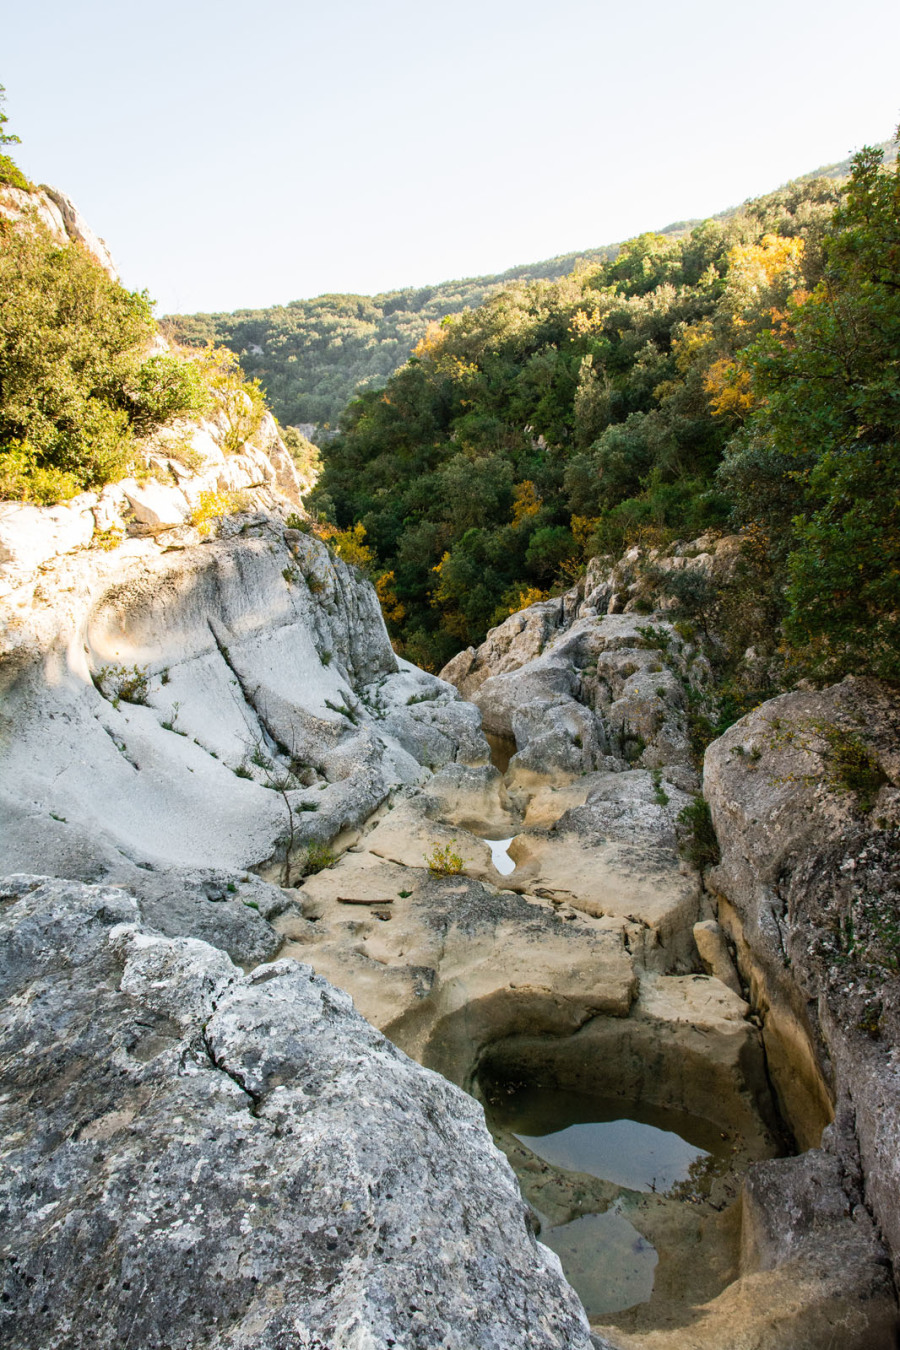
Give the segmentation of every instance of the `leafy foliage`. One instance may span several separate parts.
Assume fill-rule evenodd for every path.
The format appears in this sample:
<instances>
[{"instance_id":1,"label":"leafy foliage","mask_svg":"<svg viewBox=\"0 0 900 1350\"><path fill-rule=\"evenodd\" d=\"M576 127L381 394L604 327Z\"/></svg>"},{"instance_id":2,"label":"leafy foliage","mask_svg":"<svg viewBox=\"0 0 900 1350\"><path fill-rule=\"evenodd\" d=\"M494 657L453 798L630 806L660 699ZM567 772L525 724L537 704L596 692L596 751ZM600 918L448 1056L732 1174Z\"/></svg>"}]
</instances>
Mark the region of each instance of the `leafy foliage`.
<instances>
[{"instance_id":1,"label":"leafy foliage","mask_svg":"<svg viewBox=\"0 0 900 1350\"><path fill-rule=\"evenodd\" d=\"M379 390L364 390L345 413L340 435L323 447L324 473L311 499L316 509L325 504L343 530L362 524L380 575L391 574L389 625L397 647L407 658L435 669L521 605L521 598L570 584L593 553L612 552L634 541L658 542L729 522L731 502L715 478L725 447L754 411L758 399L742 354L770 328L772 307L784 308L798 286L811 291L823 273L823 243L840 190L831 182L819 180L771 195L726 222L706 222L681 238L646 234L622 246L614 259L582 267L558 280L523 283L490 295L480 307L431 326L407 363ZM683 597L695 610L700 597Z\"/></svg>"},{"instance_id":2,"label":"leafy foliage","mask_svg":"<svg viewBox=\"0 0 900 1350\"><path fill-rule=\"evenodd\" d=\"M796 292L745 355L758 405L748 424L746 437L733 445L724 471L745 514L757 516L785 540L788 579L786 631L805 671L826 680L859 670L900 679L900 643L896 640L900 600L900 169L885 170L879 150L866 149L854 158L852 175L825 244L822 277L810 292Z\"/></svg>"},{"instance_id":3,"label":"leafy foliage","mask_svg":"<svg viewBox=\"0 0 900 1350\"><path fill-rule=\"evenodd\" d=\"M434 844L431 851L425 858L426 863L431 874L437 877L441 877L462 874L464 865L464 859L455 847L457 840L453 839L447 844L442 846L437 843Z\"/></svg>"},{"instance_id":4,"label":"leafy foliage","mask_svg":"<svg viewBox=\"0 0 900 1350\"><path fill-rule=\"evenodd\" d=\"M35 220L24 227L0 219L0 293L4 294L0 323L0 496L53 502L121 477L130 465L136 438L179 413L202 408L206 397L201 375L193 362L174 356L146 355L155 330L147 295L128 291L112 280L93 258L77 244L59 245Z\"/></svg>"},{"instance_id":5,"label":"leafy foliage","mask_svg":"<svg viewBox=\"0 0 900 1350\"><path fill-rule=\"evenodd\" d=\"M27 179L9 155L0 150L0 184L5 184L28 191L30 185ZM2 129L9 120L3 109L5 104L5 87L0 84L0 146L20 143L20 138L16 135L7 133Z\"/></svg>"}]
</instances>

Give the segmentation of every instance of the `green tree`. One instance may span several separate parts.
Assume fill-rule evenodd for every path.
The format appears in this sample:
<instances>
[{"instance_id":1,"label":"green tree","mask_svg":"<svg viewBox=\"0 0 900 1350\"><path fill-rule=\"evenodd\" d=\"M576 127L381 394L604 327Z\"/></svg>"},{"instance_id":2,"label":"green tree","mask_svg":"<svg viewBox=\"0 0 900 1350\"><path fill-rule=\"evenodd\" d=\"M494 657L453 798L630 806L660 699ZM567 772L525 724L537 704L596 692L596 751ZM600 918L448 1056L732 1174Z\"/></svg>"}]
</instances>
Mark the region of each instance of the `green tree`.
<instances>
[{"instance_id":1,"label":"green tree","mask_svg":"<svg viewBox=\"0 0 900 1350\"><path fill-rule=\"evenodd\" d=\"M30 186L26 178L10 156L0 152L0 184L4 183L27 190ZM5 87L0 83L0 146L21 143L18 136L4 131L4 127L8 122L8 117L4 110L6 100Z\"/></svg>"},{"instance_id":2,"label":"green tree","mask_svg":"<svg viewBox=\"0 0 900 1350\"><path fill-rule=\"evenodd\" d=\"M756 388L766 401L753 419L750 442L758 455L761 446L793 488L795 508L788 560L787 632L812 672L829 679L853 670L900 678L900 332L900 172L883 168L881 151L866 148L855 157L852 175L824 248L825 274L813 291L790 302L773 329L747 352ZM783 506L785 494L773 484L775 501Z\"/></svg>"},{"instance_id":3,"label":"green tree","mask_svg":"<svg viewBox=\"0 0 900 1350\"><path fill-rule=\"evenodd\" d=\"M168 355L146 356L147 347L156 332L147 295L128 291L111 279L87 251L75 243L59 245L42 226L0 220L0 475L0 498L32 498L50 502L121 477L130 464L136 434L144 434L178 413L200 409L207 396L196 364Z\"/></svg>"}]
</instances>

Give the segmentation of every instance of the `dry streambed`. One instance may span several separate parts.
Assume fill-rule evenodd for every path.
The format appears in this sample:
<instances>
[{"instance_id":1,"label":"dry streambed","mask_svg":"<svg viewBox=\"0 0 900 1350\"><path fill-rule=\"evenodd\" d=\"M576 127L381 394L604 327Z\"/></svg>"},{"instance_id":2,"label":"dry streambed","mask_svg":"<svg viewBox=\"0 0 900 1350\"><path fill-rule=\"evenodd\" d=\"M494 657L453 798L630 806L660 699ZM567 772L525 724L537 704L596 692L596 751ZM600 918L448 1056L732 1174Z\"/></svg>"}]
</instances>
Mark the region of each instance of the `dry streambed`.
<instances>
[{"instance_id":1,"label":"dry streambed","mask_svg":"<svg viewBox=\"0 0 900 1350\"><path fill-rule=\"evenodd\" d=\"M481 1099L496 1141L512 1163L547 1244L557 1251L591 1318L617 1344L673 1346L740 1275L740 1188L748 1164L786 1152L789 1141L772 1102L759 1032L732 967L717 970L728 982L701 971L692 934L696 923L711 919L697 876L678 857L673 823L685 795L645 770L522 780L514 772L451 765L430 780L426 793L403 795L379 811L333 867L308 878L295 892L296 910L278 921L286 940L281 955L294 956L352 995L359 1010L409 1054ZM435 849L449 846L463 857L463 873L436 877L425 864ZM505 875L496 867L497 854L515 865Z\"/></svg>"}]
</instances>

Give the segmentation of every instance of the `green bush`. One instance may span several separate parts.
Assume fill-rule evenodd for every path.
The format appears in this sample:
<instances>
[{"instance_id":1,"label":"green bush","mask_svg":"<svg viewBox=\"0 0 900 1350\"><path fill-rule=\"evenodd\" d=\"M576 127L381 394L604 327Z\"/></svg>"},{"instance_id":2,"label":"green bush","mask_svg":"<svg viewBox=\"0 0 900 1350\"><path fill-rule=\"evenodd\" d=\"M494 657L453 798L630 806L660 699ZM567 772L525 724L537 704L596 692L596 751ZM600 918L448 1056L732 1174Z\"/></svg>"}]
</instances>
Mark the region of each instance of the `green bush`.
<instances>
[{"instance_id":1,"label":"green bush","mask_svg":"<svg viewBox=\"0 0 900 1350\"><path fill-rule=\"evenodd\" d=\"M447 876L461 874L464 866L464 858L455 850L456 840L452 839L445 847L435 843L430 853L426 855L425 860L429 870L433 876Z\"/></svg>"},{"instance_id":2,"label":"green bush","mask_svg":"<svg viewBox=\"0 0 900 1350\"><path fill-rule=\"evenodd\" d=\"M202 374L195 364L174 356L144 356L156 331L147 294L126 291L78 244L59 245L36 220L24 227L0 220L0 425L0 496L6 499L57 501L124 476L130 467L137 437L179 413L196 412L206 405Z\"/></svg>"},{"instance_id":3,"label":"green bush","mask_svg":"<svg viewBox=\"0 0 900 1350\"><path fill-rule=\"evenodd\" d=\"M314 843L309 845L307 849L304 869L306 874L314 874L333 866L337 860L337 856L328 845L321 843Z\"/></svg>"}]
</instances>

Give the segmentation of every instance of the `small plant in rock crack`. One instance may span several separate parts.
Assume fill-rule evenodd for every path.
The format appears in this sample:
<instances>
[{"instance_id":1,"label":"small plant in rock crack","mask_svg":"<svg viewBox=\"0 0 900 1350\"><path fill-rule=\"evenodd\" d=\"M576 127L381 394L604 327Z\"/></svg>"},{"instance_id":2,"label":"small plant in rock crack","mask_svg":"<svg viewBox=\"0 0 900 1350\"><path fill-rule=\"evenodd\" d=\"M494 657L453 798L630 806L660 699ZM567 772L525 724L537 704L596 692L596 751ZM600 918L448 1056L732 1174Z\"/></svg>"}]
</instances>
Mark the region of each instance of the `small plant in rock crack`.
<instances>
[{"instance_id":1,"label":"small plant in rock crack","mask_svg":"<svg viewBox=\"0 0 900 1350\"><path fill-rule=\"evenodd\" d=\"M234 768L233 772L237 777L245 779L252 780L253 776L252 772L246 763L242 763Z\"/></svg>"},{"instance_id":2,"label":"small plant in rock crack","mask_svg":"<svg viewBox=\"0 0 900 1350\"><path fill-rule=\"evenodd\" d=\"M92 675L94 686L117 709L121 701L145 706L148 701L150 677L147 667L140 667L136 664L131 668L121 665L105 665Z\"/></svg>"},{"instance_id":3,"label":"small plant in rock crack","mask_svg":"<svg viewBox=\"0 0 900 1350\"><path fill-rule=\"evenodd\" d=\"M356 712L343 704L338 705L333 703L328 699L324 699L325 704L330 710L345 717L354 725L358 724L358 718Z\"/></svg>"},{"instance_id":4,"label":"small plant in rock crack","mask_svg":"<svg viewBox=\"0 0 900 1350\"><path fill-rule=\"evenodd\" d=\"M269 770L273 767L271 761L264 751L260 743L256 743L250 755L250 762L259 768L265 770Z\"/></svg>"},{"instance_id":5,"label":"small plant in rock crack","mask_svg":"<svg viewBox=\"0 0 900 1350\"><path fill-rule=\"evenodd\" d=\"M180 702L174 701L172 707L172 717L168 720L163 720L161 724L163 728L169 731L187 738L187 733L179 728L177 725L178 714L181 706Z\"/></svg>"},{"instance_id":6,"label":"small plant in rock crack","mask_svg":"<svg viewBox=\"0 0 900 1350\"><path fill-rule=\"evenodd\" d=\"M337 860L337 856L326 843L313 843L308 846L306 856L304 869L306 874L314 874L331 867Z\"/></svg>"},{"instance_id":7,"label":"small plant in rock crack","mask_svg":"<svg viewBox=\"0 0 900 1350\"><path fill-rule=\"evenodd\" d=\"M440 690L434 691L424 692L410 696L407 700L407 706L412 706L420 703L436 701L442 695Z\"/></svg>"},{"instance_id":8,"label":"small plant in rock crack","mask_svg":"<svg viewBox=\"0 0 900 1350\"><path fill-rule=\"evenodd\" d=\"M442 846L435 842L430 853L425 855L425 861L432 876L447 876L461 874L463 870L464 860L460 853L456 851L456 840L452 839L449 844Z\"/></svg>"},{"instance_id":9,"label":"small plant in rock crack","mask_svg":"<svg viewBox=\"0 0 900 1350\"><path fill-rule=\"evenodd\" d=\"M661 773L658 769L652 771L652 780L655 803L661 806L668 805L670 798L662 786Z\"/></svg>"},{"instance_id":10,"label":"small plant in rock crack","mask_svg":"<svg viewBox=\"0 0 900 1350\"><path fill-rule=\"evenodd\" d=\"M682 809L678 816L678 824L683 831L679 844L679 850L684 858L700 870L707 866L717 864L720 860L720 850L713 824L709 805L702 796L697 796L690 804Z\"/></svg>"}]
</instances>

